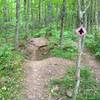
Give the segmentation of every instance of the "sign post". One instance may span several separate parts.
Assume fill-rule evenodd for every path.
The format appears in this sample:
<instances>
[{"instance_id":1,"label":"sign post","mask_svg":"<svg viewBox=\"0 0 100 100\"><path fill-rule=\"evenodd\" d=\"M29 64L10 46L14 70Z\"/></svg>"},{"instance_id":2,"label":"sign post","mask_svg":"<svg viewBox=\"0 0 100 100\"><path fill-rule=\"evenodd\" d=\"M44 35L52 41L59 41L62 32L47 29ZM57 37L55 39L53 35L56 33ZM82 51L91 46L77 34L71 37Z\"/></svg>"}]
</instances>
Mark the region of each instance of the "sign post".
<instances>
[{"instance_id":1,"label":"sign post","mask_svg":"<svg viewBox=\"0 0 100 100\"><path fill-rule=\"evenodd\" d=\"M76 34L80 36L81 37L82 37L86 34L86 30L82 25L77 29L76 30Z\"/></svg>"},{"instance_id":2,"label":"sign post","mask_svg":"<svg viewBox=\"0 0 100 100\"><path fill-rule=\"evenodd\" d=\"M79 37L80 36L78 48L78 55L76 69L76 82L77 80L76 84L75 89L74 91L72 100L76 100L76 99L78 92L80 84L80 74L81 62L81 58L83 57L81 57L83 53L83 39L86 34L86 30L83 26L82 24L80 27L76 29L76 33Z\"/></svg>"}]
</instances>

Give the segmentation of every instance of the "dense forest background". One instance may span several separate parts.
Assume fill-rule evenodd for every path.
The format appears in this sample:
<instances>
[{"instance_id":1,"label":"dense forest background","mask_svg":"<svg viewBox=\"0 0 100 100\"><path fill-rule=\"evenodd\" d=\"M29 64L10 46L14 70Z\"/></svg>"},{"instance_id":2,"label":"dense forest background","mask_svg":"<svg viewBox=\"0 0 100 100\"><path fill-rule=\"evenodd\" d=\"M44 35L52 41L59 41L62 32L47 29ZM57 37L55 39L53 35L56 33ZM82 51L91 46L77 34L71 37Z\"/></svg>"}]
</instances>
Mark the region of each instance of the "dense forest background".
<instances>
[{"instance_id":1,"label":"dense forest background","mask_svg":"<svg viewBox=\"0 0 100 100\"><path fill-rule=\"evenodd\" d=\"M6 41L10 36L14 36L15 33L15 40L17 45L15 46L18 46L18 39L23 37L24 38L28 37L34 34L33 33L33 32L39 29L41 29L45 28L45 31L49 31L52 30L52 28L55 28L59 31L63 30L63 26L64 28L64 30L75 30L75 28L79 26L78 6L78 2L73 0L68 1L66 0L42 0L20 0L15 1L7 0L2 0L4 1L0 1L0 22L0 30L3 35L4 36ZM86 1L88 0L83 0L81 1L82 11L83 11L89 6L88 10L87 11L84 16L84 25L89 33L95 35L95 37L98 35L100 19L99 17L100 13L99 9L99 2L98 0L92 1L94 0ZM47 34L45 33L44 33L45 35ZM60 34L59 32L58 35ZM51 28L49 27L53 27ZM50 28L50 30L48 29Z\"/></svg>"},{"instance_id":2,"label":"dense forest background","mask_svg":"<svg viewBox=\"0 0 100 100\"><path fill-rule=\"evenodd\" d=\"M80 37L75 34L75 30L80 26L80 21L87 31L87 33L85 37L84 38L84 42L85 48L87 48L99 61L100 59L100 1L98 0L0 0L0 100L14 100L15 96L17 99L15 100L20 100L17 94L18 94L19 91L21 87L21 83L23 75L22 76L23 71L21 67L22 65L23 59L25 59L25 55L23 51L27 46L28 40L33 37L37 38L38 37L44 37L49 40L50 55L58 57L67 58L65 59L75 60L76 58L77 53L78 49L76 46L78 41ZM94 81L94 80L90 82L92 84L90 87L97 93L89 95L90 91L89 92L87 96L85 95L87 94L80 94L79 96L83 98L79 99L80 100L89 100L91 99L87 99L93 96L93 100L99 100L98 98L100 97L98 94L100 90L97 89L98 87L93 88L95 82ZM80 12L79 3L80 1L81 10L83 13L82 19L80 19ZM88 98L83 99L84 95ZM89 85L88 81L86 84ZM85 73L83 69L83 74ZM92 80L90 77L89 80ZM88 73L86 77L89 75ZM63 80L61 84L64 82ZM83 83L84 85L84 80Z\"/></svg>"}]
</instances>

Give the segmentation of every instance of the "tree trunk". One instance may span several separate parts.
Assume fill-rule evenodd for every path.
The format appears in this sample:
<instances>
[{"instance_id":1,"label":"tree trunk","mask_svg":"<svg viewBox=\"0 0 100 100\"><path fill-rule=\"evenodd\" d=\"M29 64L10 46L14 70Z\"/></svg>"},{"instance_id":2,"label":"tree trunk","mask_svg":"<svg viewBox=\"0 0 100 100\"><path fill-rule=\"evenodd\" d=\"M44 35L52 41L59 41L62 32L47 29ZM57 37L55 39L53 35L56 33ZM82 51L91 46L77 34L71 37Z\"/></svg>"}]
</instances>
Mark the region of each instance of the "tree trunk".
<instances>
[{"instance_id":1,"label":"tree trunk","mask_svg":"<svg viewBox=\"0 0 100 100\"><path fill-rule=\"evenodd\" d=\"M41 0L39 0L39 27L41 23Z\"/></svg>"},{"instance_id":2,"label":"tree trunk","mask_svg":"<svg viewBox=\"0 0 100 100\"><path fill-rule=\"evenodd\" d=\"M52 3L53 2L49 1L48 6L48 23L51 23L52 21L52 10L53 8Z\"/></svg>"},{"instance_id":3,"label":"tree trunk","mask_svg":"<svg viewBox=\"0 0 100 100\"><path fill-rule=\"evenodd\" d=\"M34 20L33 8L33 4L32 0L31 1L31 19L32 23L31 21L32 25L32 30L34 28L34 24L33 20Z\"/></svg>"},{"instance_id":4,"label":"tree trunk","mask_svg":"<svg viewBox=\"0 0 100 100\"><path fill-rule=\"evenodd\" d=\"M96 1L96 10L95 15L96 27L95 40L97 38L99 26L98 17L98 9L99 11L98 6L99 1L97 0Z\"/></svg>"},{"instance_id":5,"label":"tree trunk","mask_svg":"<svg viewBox=\"0 0 100 100\"><path fill-rule=\"evenodd\" d=\"M45 0L45 16L44 20L45 24L45 27L47 27L47 5Z\"/></svg>"},{"instance_id":6,"label":"tree trunk","mask_svg":"<svg viewBox=\"0 0 100 100\"><path fill-rule=\"evenodd\" d=\"M85 18L84 25L87 30L87 13L85 13ZM86 9L86 0L84 0L84 6Z\"/></svg>"},{"instance_id":7,"label":"tree trunk","mask_svg":"<svg viewBox=\"0 0 100 100\"><path fill-rule=\"evenodd\" d=\"M79 45L79 49L77 62L76 73L76 83L75 88L73 93L73 97L72 100L76 100L77 99L77 95L79 90L80 84L80 76L81 62L81 57L83 53L84 39L85 36L81 36L83 37L80 37ZM81 0L78 0L78 9L79 13L80 25L83 26L84 22L83 24L83 19L84 13L85 15L88 8L89 8L90 4L87 6L85 6L84 11L82 11Z\"/></svg>"},{"instance_id":8,"label":"tree trunk","mask_svg":"<svg viewBox=\"0 0 100 100\"><path fill-rule=\"evenodd\" d=\"M66 0L63 0L62 8L61 15L61 26L60 39L60 47L62 47L63 36L64 30L64 21L66 14Z\"/></svg>"},{"instance_id":9,"label":"tree trunk","mask_svg":"<svg viewBox=\"0 0 100 100\"><path fill-rule=\"evenodd\" d=\"M29 30L30 18L30 0L27 0L27 21L26 26L27 24L26 29L26 35L28 39Z\"/></svg>"},{"instance_id":10,"label":"tree trunk","mask_svg":"<svg viewBox=\"0 0 100 100\"><path fill-rule=\"evenodd\" d=\"M5 39L7 43L7 28L8 16L8 12L7 8L8 10L7 5L7 0L4 0L4 7L3 11L4 19L4 27Z\"/></svg>"},{"instance_id":11,"label":"tree trunk","mask_svg":"<svg viewBox=\"0 0 100 100\"><path fill-rule=\"evenodd\" d=\"M72 100L77 100L76 97L77 99L78 90L79 92L80 82L80 74L81 62L81 58L83 51L82 44L83 40L82 42L83 38L84 37L80 37L79 43L79 47L77 48L79 48L77 61L76 70L76 83L75 88L73 93L73 97ZM80 25L84 24L83 23L83 15L80 14L82 14L81 7L81 2L82 1L78 0L78 9L79 13Z\"/></svg>"},{"instance_id":12,"label":"tree trunk","mask_svg":"<svg viewBox=\"0 0 100 100\"><path fill-rule=\"evenodd\" d=\"M15 42L15 49L18 49L19 45L19 24L20 18L19 20L20 14L20 0L16 0L16 29Z\"/></svg>"},{"instance_id":13,"label":"tree trunk","mask_svg":"<svg viewBox=\"0 0 100 100\"><path fill-rule=\"evenodd\" d=\"M30 4L30 0L24 0L24 8L25 20L25 40L29 39L28 38L29 30L30 16L31 14L30 13L30 7L31 9Z\"/></svg>"},{"instance_id":14,"label":"tree trunk","mask_svg":"<svg viewBox=\"0 0 100 100\"><path fill-rule=\"evenodd\" d=\"M56 7L56 25L58 31L59 23L59 4L57 2Z\"/></svg>"}]
</instances>

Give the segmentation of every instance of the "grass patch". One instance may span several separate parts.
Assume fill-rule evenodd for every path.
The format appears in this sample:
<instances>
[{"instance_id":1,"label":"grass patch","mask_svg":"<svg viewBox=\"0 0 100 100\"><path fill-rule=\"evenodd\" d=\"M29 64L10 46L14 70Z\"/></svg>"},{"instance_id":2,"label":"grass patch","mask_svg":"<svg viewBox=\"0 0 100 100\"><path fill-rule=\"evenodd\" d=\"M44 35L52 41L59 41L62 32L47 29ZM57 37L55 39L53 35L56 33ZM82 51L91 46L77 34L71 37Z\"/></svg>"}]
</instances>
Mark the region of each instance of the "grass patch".
<instances>
[{"instance_id":1,"label":"grass patch","mask_svg":"<svg viewBox=\"0 0 100 100\"><path fill-rule=\"evenodd\" d=\"M60 57L68 59L74 59L76 56L76 50L72 48L67 48L69 49L65 50L59 48L55 48L51 51L51 55L56 57Z\"/></svg>"},{"instance_id":2,"label":"grass patch","mask_svg":"<svg viewBox=\"0 0 100 100\"><path fill-rule=\"evenodd\" d=\"M100 84L96 83L95 77L94 76L91 70L92 69L87 68L89 67L83 67L85 68L81 68L81 81L80 86L79 93L77 97L77 100L100 100L100 94L99 96L100 92ZM69 68L69 69L65 77L61 79L57 80L52 80L50 85L49 88L50 91L53 97L54 96L60 98L64 96L66 96L66 100L71 100L71 98L67 95L67 91L70 91L72 93L73 90L75 85L75 68ZM58 90L54 90L55 87L58 87Z\"/></svg>"}]
</instances>

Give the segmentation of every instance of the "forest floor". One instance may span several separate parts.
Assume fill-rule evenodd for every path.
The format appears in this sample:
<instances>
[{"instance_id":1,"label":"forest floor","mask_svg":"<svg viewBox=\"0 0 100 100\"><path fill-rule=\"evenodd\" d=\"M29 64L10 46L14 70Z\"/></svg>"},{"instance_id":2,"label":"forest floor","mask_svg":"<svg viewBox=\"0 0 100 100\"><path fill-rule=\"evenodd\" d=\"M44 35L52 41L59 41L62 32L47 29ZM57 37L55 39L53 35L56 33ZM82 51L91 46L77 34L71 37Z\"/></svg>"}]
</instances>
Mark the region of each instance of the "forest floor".
<instances>
[{"instance_id":1,"label":"forest floor","mask_svg":"<svg viewBox=\"0 0 100 100\"><path fill-rule=\"evenodd\" d=\"M26 61L24 65L24 68L26 75L25 83L26 87L24 97L23 95L22 100L48 100L47 98L49 97L48 86L48 85L50 81L50 80L54 79L58 79L64 76L67 71L67 68L70 66L74 66L74 63L71 61L60 58L52 57L50 58L49 58L39 61Z\"/></svg>"},{"instance_id":2,"label":"forest floor","mask_svg":"<svg viewBox=\"0 0 100 100\"><path fill-rule=\"evenodd\" d=\"M55 79L59 79L64 76L67 71L68 67L73 66L75 66L75 61L72 61L61 58L51 57L46 59L35 61L26 60L23 65L23 67L25 74L25 78L24 82L25 88L24 92L22 93L21 100L54 100L53 98L48 99L50 96L48 89L48 85L50 81L50 80ZM82 62L82 66L90 66L92 69L96 77L97 82L100 82L100 63L90 52L86 50L84 54L83 53Z\"/></svg>"},{"instance_id":3,"label":"forest floor","mask_svg":"<svg viewBox=\"0 0 100 100\"><path fill-rule=\"evenodd\" d=\"M92 70L95 75L96 81L100 83L100 60L96 58L93 54L88 51L90 50L85 50L84 55L83 53L82 64L83 66L87 66L91 67Z\"/></svg>"}]
</instances>

